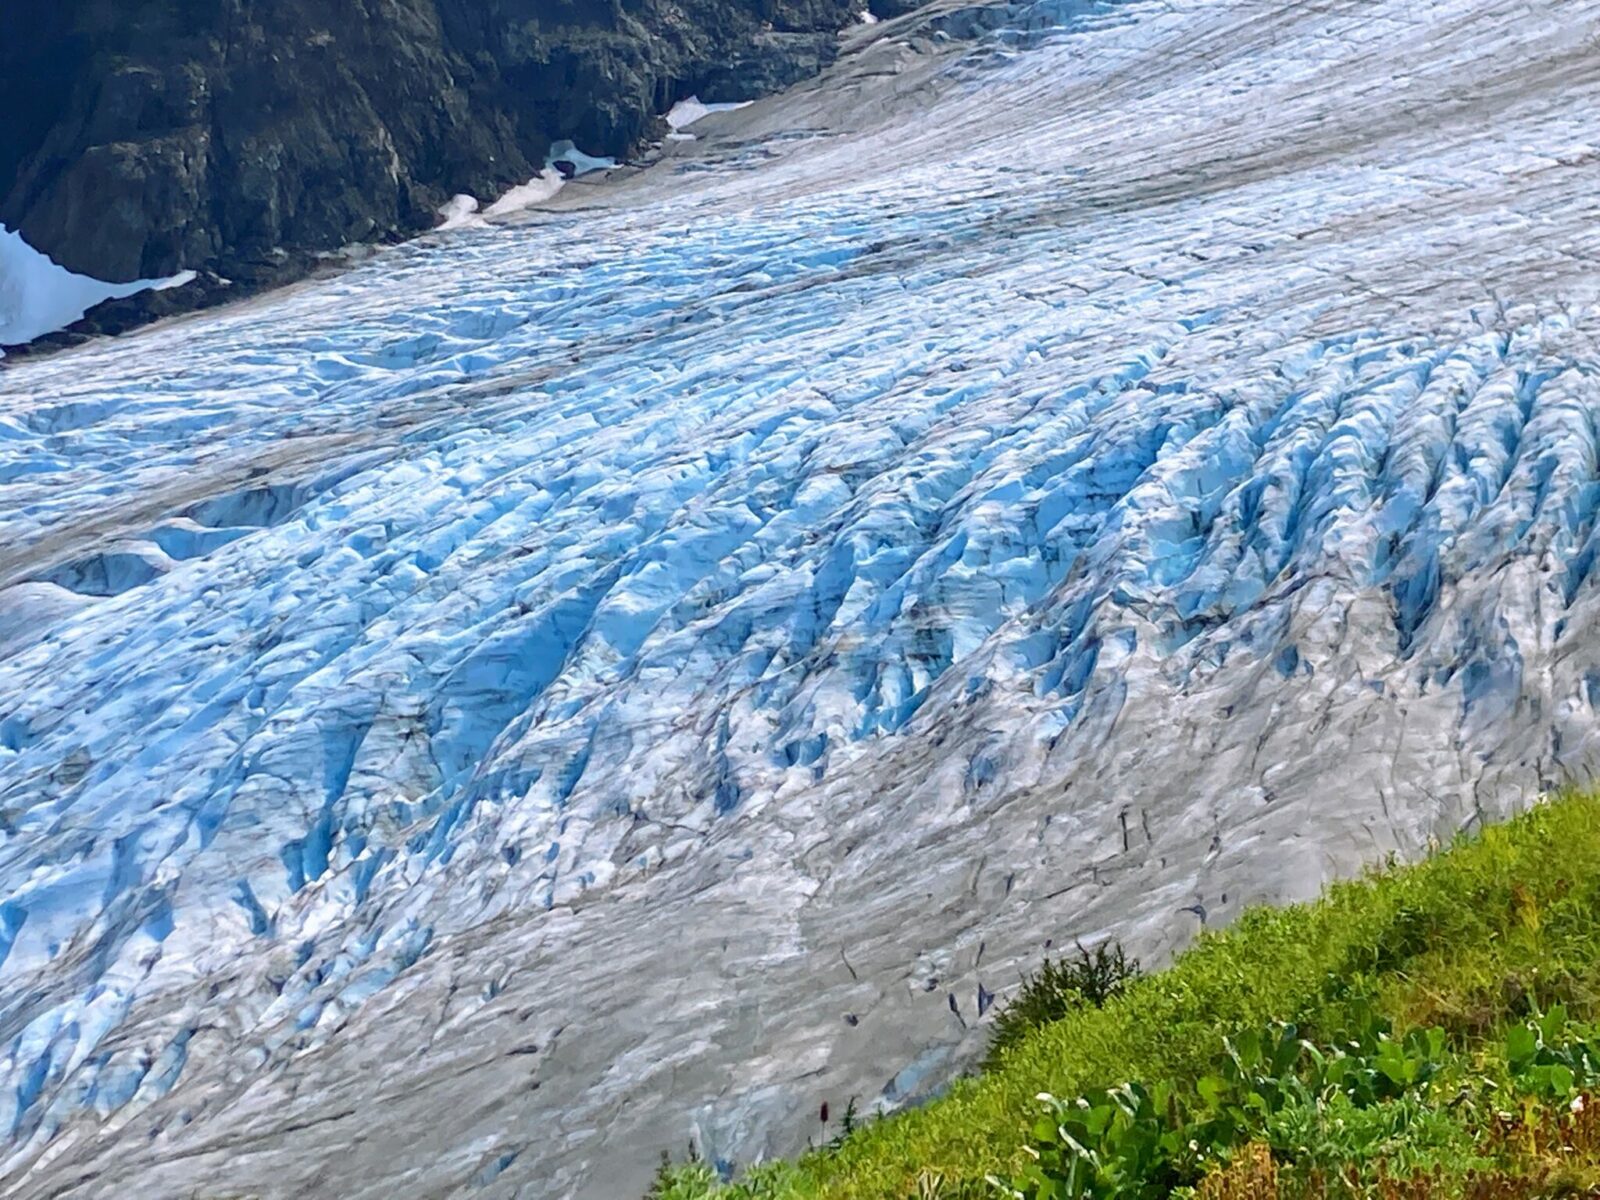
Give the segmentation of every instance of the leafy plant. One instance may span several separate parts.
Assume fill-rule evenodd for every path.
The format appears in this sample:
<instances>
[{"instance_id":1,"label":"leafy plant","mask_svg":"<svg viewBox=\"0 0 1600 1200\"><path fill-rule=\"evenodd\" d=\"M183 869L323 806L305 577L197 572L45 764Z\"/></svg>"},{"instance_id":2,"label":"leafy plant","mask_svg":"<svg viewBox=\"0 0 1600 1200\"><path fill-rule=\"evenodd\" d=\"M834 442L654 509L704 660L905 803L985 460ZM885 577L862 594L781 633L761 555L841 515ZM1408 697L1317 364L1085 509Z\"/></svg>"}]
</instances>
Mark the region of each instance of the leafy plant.
<instances>
[{"instance_id":1,"label":"leafy plant","mask_svg":"<svg viewBox=\"0 0 1600 1200\"><path fill-rule=\"evenodd\" d=\"M1510 1027L1505 1036L1505 1051L1508 1069L1515 1085L1522 1091L1544 1099L1566 1100L1579 1088L1592 1086L1600 1077L1600 1055L1580 1031L1570 1026L1566 1006L1556 1005L1548 1012L1530 1021Z\"/></svg>"},{"instance_id":2,"label":"leafy plant","mask_svg":"<svg viewBox=\"0 0 1600 1200\"><path fill-rule=\"evenodd\" d=\"M1151 1091L1131 1082L1110 1090L1101 1098L1065 1102L1047 1095L1040 1096L1048 1111L1034 1125L1030 1151L1034 1160L1011 1182L990 1181L1015 1200L1088 1200L1092 1198L1126 1197L1130 1200L1157 1200L1183 1181L1180 1164L1184 1156L1181 1126L1172 1109L1173 1095L1164 1087Z\"/></svg>"},{"instance_id":3,"label":"leafy plant","mask_svg":"<svg viewBox=\"0 0 1600 1200\"><path fill-rule=\"evenodd\" d=\"M646 1200L702 1200L713 1193L719 1182L716 1173L710 1165L700 1160L691 1147L689 1160L682 1164L674 1164L667 1153L663 1151L661 1163L651 1187L646 1196Z\"/></svg>"},{"instance_id":4,"label":"leafy plant","mask_svg":"<svg viewBox=\"0 0 1600 1200\"><path fill-rule=\"evenodd\" d=\"M1346 1165L1365 1161L1354 1145L1337 1148L1341 1136L1363 1131L1358 1142L1407 1145L1404 1134L1427 1123L1432 1114L1423 1101L1448 1056L1443 1030L1418 1030L1396 1040L1383 1020L1367 1010L1355 1013L1354 1032L1338 1046L1318 1047L1299 1037L1296 1025L1281 1022L1226 1038L1213 1070L1200 1076L1191 1090L1126 1083L1098 1098L1083 1097L1069 1103L1044 1094L1047 1114L1034 1124L1028 1152L1032 1160L1012 1180L995 1183L1015 1200L1142 1200L1165 1195L1219 1172L1248 1147L1265 1144L1291 1159L1301 1157L1318 1165Z\"/></svg>"}]
</instances>

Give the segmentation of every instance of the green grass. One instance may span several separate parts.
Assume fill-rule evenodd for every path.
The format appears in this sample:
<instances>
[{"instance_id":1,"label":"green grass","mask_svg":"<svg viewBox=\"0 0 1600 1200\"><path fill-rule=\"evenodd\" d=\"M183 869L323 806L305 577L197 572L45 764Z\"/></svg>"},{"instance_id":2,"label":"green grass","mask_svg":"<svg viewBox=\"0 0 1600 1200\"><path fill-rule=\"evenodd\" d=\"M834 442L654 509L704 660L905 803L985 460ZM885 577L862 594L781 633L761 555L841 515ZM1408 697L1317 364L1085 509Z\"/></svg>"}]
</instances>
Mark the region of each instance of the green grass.
<instances>
[{"instance_id":1,"label":"green grass","mask_svg":"<svg viewBox=\"0 0 1600 1200\"><path fill-rule=\"evenodd\" d=\"M1030 1131L1040 1116L1040 1092L1062 1097L1099 1094L1128 1080L1190 1087L1213 1067L1224 1038L1279 1022L1293 1022L1305 1038L1329 1039L1348 1027L1354 1014L1370 1006L1397 1031L1436 1027L1446 1032L1457 1071L1475 1070L1502 1043L1507 1025L1560 1002L1578 1022L1600 1018L1600 799L1567 795L1411 867L1386 870L1332 888L1314 904L1247 912L1230 930L1206 936L1165 971L1136 979L1101 1008L1085 1007L1026 1032L998 1053L983 1074L961 1080L934 1103L859 1127L839 1144L789 1163L765 1166L727 1188L677 1174L662 1179L674 1200L836 1197L867 1200L998 1195L987 1176L1014 1179L1029 1163Z\"/></svg>"}]
</instances>

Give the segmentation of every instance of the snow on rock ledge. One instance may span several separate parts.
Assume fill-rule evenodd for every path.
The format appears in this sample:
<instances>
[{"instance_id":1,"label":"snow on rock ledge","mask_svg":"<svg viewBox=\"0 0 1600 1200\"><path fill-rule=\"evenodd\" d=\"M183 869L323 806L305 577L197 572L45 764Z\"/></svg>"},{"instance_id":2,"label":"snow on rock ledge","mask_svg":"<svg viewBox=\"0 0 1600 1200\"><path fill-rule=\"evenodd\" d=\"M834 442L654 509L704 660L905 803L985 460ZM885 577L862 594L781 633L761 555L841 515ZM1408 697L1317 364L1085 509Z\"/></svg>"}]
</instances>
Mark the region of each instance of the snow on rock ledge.
<instances>
[{"instance_id":1,"label":"snow on rock ledge","mask_svg":"<svg viewBox=\"0 0 1600 1200\"><path fill-rule=\"evenodd\" d=\"M501 217L520 212L549 200L559 193L567 180L618 166L615 158L589 155L581 151L568 139L553 144L541 173L525 183L509 189L485 209L477 198L466 194L456 195L439 210L441 231L482 226L485 217Z\"/></svg>"},{"instance_id":2,"label":"snow on rock ledge","mask_svg":"<svg viewBox=\"0 0 1600 1200\"><path fill-rule=\"evenodd\" d=\"M21 235L0 226L0 347L23 345L43 335L61 330L82 318L88 310L108 299L124 298L149 290L166 290L186 285L196 278L194 271L184 271L168 278L115 284L72 273L28 245Z\"/></svg>"}]
</instances>

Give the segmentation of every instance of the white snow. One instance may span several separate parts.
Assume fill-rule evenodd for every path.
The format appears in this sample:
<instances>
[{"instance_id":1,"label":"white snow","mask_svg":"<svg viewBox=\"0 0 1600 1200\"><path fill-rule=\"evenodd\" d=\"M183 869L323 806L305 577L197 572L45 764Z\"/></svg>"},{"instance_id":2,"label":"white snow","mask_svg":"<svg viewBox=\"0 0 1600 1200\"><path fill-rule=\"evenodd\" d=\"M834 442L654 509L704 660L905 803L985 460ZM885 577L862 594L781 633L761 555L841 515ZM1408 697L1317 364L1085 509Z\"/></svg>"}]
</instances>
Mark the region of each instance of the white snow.
<instances>
[{"instance_id":1,"label":"white snow","mask_svg":"<svg viewBox=\"0 0 1600 1200\"><path fill-rule=\"evenodd\" d=\"M466 193L458 193L439 208L438 212L441 218L440 230L458 229L481 223L478 219L480 203L476 197Z\"/></svg>"},{"instance_id":2,"label":"white snow","mask_svg":"<svg viewBox=\"0 0 1600 1200\"><path fill-rule=\"evenodd\" d=\"M485 209L477 198L465 193L456 195L440 209L441 223L438 227L440 231L482 227L486 218L508 216L552 199L564 186L566 178L555 164L559 162L570 164L576 177L617 166L615 158L589 155L579 150L571 140L562 140L552 145L542 172L526 183L513 187Z\"/></svg>"},{"instance_id":3,"label":"white snow","mask_svg":"<svg viewBox=\"0 0 1600 1200\"><path fill-rule=\"evenodd\" d=\"M530 181L509 190L485 210L485 216L502 216L525 210L553 198L561 189L565 181L559 172L552 166L547 166L544 172Z\"/></svg>"},{"instance_id":4,"label":"white snow","mask_svg":"<svg viewBox=\"0 0 1600 1200\"><path fill-rule=\"evenodd\" d=\"M478 218L480 203L476 197L466 193L457 193L438 210L441 219L440 230L449 230L462 228L481 223Z\"/></svg>"},{"instance_id":5,"label":"white snow","mask_svg":"<svg viewBox=\"0 0 1600 1200\"><path fill-rule=\"evenodd\" d=\"M42 335L63 329L82 318L89 309L108 299L124 298L146 290L164 290L189 284L196 277L194 271L185 271L168 278L113 284L69 271L29 245L21 235L0 225L0 346L24 344Z\"/></svg>"},{"instance_id":6,"label":"white snow","mask_svg":"<svg viewBox=\"0 0 1600 1200\"><path fill-rule=\"evenodd\" d=\"M738 110L748 106L753 101L704 103L696 96L691 96L674 104L665 116L668 125L675 131L681 130L713 113Z\"/></svg>"}]
</instances>

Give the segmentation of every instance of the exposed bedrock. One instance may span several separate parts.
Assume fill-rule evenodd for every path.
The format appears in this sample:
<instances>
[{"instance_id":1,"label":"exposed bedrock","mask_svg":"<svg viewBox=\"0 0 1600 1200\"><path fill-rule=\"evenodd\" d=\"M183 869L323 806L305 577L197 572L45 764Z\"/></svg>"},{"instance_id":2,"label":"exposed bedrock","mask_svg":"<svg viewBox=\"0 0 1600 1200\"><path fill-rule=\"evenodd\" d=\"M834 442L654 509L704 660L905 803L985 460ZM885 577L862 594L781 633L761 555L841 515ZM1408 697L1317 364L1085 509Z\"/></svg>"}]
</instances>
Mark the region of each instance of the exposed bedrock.
<instances>
[{"instance_id":1,"label":"exposed bedrock","mask_svg":"<svg viewBox=\"0 0 1600 1200\"><path fill-rule=\"evenodd\" d=\"M0 220L68 269L113 281L162 278L184 269L210 271L245 285L302 272L311 256L352 243L391 240L435 224L438 205L457 191L488 197L535 174L552 141L572 137L588 153L624 155L650 131L656 114L697 89L709 99L747 99L813 74L835 57L838 29L851 18L849 0L642 0L628 3L587 0L85 0L79 4L6 4L0 25Z\"/></svg>"}]
</instances>

